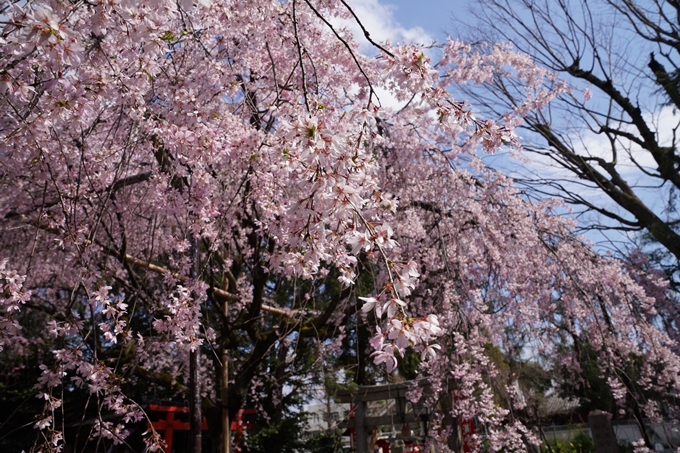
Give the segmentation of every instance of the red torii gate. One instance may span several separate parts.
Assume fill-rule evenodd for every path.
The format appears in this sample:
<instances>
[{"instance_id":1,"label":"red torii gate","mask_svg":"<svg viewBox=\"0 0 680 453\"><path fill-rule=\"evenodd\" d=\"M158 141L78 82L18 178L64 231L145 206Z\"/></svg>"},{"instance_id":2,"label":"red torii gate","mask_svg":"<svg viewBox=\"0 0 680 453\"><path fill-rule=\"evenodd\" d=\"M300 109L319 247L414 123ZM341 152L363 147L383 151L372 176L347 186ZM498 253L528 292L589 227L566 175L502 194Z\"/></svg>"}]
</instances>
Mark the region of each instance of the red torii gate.
<instances>
[{"instance_id":1,"label":"red torii gate","mask_svg":"<svg viewBox=\"0 0 680 453\"><path fill-rule=\"evenodd\" d=\"M172 453L173 431L186 431L190 430L190 423L187 421L175 420L175 413L189 413L190 409L188 406L165 406L157 404L149 404L149 411L160 412L166 412L166 418L155 421L151 421L151 425L154 429L163 433L163 439L165 443L164 453ZM202 420L201 430L207 430L207 421L204 415Z\"/></svg>"},{"instance_id":2,"label":"red torii gate","mask_svg":"<svg viewBox=\"0 0 680 453\"><path fill-rule=\"evenodd\" d=\"M166 413L166 418L151 422L151 426L157 431L162 432L162 436L165 443L164 453L172 453L173 435L173 431L186 431L190 430L190 423L187 421L175 420L175 413L189 413L190 409L188 406L149 404L149 411ZM234 434L234 442L239 439L244 431L254 426L254 422L246 420L242 416L247 415L256 414L256 409L240 409L231 425L231 430ZM208 430L206 417L202 417L202 430ZM234 449L235 453L239 453L241 449L240 445L235 444Z\"/></svg>"},{"instance_id":3,"label":"red torii gate","mask_svg":"<svg viewBox=\"0 0 680 453\"><path fill-rule=\"evenodd\" d=\"M243 435L243 432L255 426L255 424L252 420L248 420L244 419L244 415L252 415L256 414L256 409L252 408L243 409L242 407L238 412L234 420L231 425L231 431L233 434L233 449L234 453L241 453L242 449L241 445L238 442Z\"/></svg>"}]
</instances>

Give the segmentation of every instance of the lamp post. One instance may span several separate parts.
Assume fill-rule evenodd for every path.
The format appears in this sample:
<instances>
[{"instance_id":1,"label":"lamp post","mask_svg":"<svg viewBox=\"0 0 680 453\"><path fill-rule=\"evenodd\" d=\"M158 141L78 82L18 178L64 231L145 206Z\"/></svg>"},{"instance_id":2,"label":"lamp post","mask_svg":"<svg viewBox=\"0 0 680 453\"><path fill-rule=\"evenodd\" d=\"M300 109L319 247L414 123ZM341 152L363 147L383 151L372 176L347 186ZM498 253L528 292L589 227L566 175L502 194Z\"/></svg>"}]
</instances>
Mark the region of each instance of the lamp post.
<instances>
[{"instance_id":1,"label":"lamp post","mask_svg":"<svg viewBox=\"0 0 680 453\"><path fill-rule=\"evenodd\" d=\"M425 437L426 439L428 435L428 425L429 417L432 412L432 408L430 406L427 402L427 397L423 396L416 402L411 402L412 407L415 415L420 418L424 425Z\"/></svg>"}]
</instances>

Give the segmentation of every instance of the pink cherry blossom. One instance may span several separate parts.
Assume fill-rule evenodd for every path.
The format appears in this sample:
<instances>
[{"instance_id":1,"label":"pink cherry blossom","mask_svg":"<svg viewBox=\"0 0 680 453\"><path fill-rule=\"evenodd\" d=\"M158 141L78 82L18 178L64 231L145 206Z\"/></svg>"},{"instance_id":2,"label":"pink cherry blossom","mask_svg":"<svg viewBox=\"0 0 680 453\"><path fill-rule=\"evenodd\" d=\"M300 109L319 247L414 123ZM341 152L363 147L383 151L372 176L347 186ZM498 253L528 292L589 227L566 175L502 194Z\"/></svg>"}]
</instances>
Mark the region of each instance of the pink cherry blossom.
<instances>
[{"instance_id":1,"label":"pink cherry blossom","mask_svg":"<svg viewBox=\"0 0 680 453\"><path fill-rule=\"evenodd\" d=\"M454 381L457 393L451 416L478 419L487 426L490 451L522 450L536 439L495 396L489 380L501 376L484 349L491 344L511 354L508 336L511 328L537 348L542 359L574 370L574 382L579 382L576 352L563 346L576 339L586 341L598 356L598 364L618 402L643 394L666 396L680 393L676 314L661 277L637 255L628 264L598 253L574 231L574 221L557 214L564 208L554 200L528 201L506 176L486 167L481 155L520 146L514 130L526 110L539 109L570 88L507 43L479 50L455 40L446 41L440 62L431 62L421 45L380 45L377 58L361 55L349 31L333 25L351 16L343 2L239 0L67 2L48 0L37 2L9 2L0 39L0 342L1 352L26 358L27 345L56 344L35 385L46 406L34 423L53 452L63 448L63 437L52 413L63 402L51 393L65 385L100 402L97 410L116 419L100 419L91 433L113 444L124 442L131 424L144 418L143 408L125 393L126 385L148 385L184 397L192 351L201 358L201 396L219 406L221 348L228 353L230 404L242 404L273 381L261 357L244 358L243 350L281 350L282 362L300 360L285 349L313 337L320 357L338 350L357 323L374 322L377 333L370 340L373 362L391 374L408 347L420 355L419 371L439 398ZM455 84L487 82L498 71L510 71L526 84L523 95L499 123L474 116L474 106L449 94ZM675 402L640 399L638 406L652 418ZM334 274L344 288L340 296L319 302ZM626 362L644 358L636 383L625 379ZM397 111L382 105L376 93L385 91L405 104ZM20 324L27 311L45 326L36 333ZM160 435L151 429L145 439L150 451L161 449ZM370 288L353 287L361 277L370 277ZM431 432L437 432L445 417L437 417Z\"/></svg>"}]
</instances>

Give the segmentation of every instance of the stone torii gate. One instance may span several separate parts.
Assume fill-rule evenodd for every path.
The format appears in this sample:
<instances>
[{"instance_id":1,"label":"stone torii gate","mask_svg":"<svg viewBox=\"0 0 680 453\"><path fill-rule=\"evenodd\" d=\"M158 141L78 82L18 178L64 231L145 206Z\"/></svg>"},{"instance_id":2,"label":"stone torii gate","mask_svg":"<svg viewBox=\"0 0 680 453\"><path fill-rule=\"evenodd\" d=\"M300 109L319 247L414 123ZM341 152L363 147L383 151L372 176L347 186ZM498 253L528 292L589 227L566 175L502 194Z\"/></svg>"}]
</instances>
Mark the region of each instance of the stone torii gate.
<instances>
[{"instance_id":1,"label":"stone torii gate","mask_svg":"<svg viewBox=\"0 0 680 453\"><path fill-rule=\"evenodd\" d=\"M354 404L355 418L348 421L347 427L356 429L356 453L368 453L368 427L419 422L421 420L412 412L406 413L406 394L415 382L408 382L369 386L360 386L355 389L337 391L335 398L337 402ZM446 426L451 426L453 433L448 440L448 446L453 451L461 451L461 445L457 421L448 414L453 403L452 390L452 382L449 390L441 402L444 406ZM371 417L367 417L367 403L371 401L380 401L394 399L397 414ZM425 395L432 393L426 380L416 381L417 385L421 386Z\"/></svg>"}]
</instances>

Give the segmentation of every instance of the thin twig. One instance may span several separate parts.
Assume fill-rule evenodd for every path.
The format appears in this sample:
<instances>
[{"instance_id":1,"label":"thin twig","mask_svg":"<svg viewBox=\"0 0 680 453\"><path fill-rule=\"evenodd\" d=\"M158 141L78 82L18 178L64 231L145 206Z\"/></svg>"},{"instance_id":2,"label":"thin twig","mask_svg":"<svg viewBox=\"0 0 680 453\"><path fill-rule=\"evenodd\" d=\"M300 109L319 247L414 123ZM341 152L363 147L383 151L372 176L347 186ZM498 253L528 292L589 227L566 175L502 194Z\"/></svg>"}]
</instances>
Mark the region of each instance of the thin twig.
<instances>
[{"instance_id":1,"label":"thin twig","mask_svg":"<svg viewBox=\"0 0 680 453\"><path fill-rule=\"evenodd\" d=\"M266 49L272 65L272 71L274 80L275 88L277 96L275 105L279 105L278 104L280 100L280 93L276 72L274 60L271 53L268 43L267 41L265 44Z\"/></svg>"},{"instance_id":2,"label":"thin twig","mask_svg":"<svg viewBox=\"0 0 680 453\"><path fill-rule=\"evenodd\" d=\"M306 78L303 60L302 54L302 50L301 45L298 34L298 26L296 14L296 8L297 0L293 0L293 18L294 32L299 59L302 75L302 86L305 104L308 112L311 112L309 105L306 84Z\"/></svg>"},{"instance_id":3,"label":"thin twig","mask_svg":"<svg viewBox=\"0 0 680 453\"><path fill-rule=\"evenodd\" d=\"M369 78L363 69L349 43L339 34L328 20L324 17L320 13L310 2L309 0L304 0L305 2L320 19L327 25L342 44L346 47L350 54L353 60L361 73L366 80L370 90L369 94L369 98L367 108L370 107L373 95L380 102L378 97L375 91ZM394 56L390 54L392 57Z\"/></svg>"},{"instance_id":4,"label":"thin twig","mask_svg":"<svg viewBox=\"0 0 680 453\"><path fill-rule=\"evenodd\" d=\"M363 32L365 37L371 44L379 49L389 56L394 58L394 55L383 47L371 39L370 34L365 28L355 13L345 0L341 0L341 2L348 10L352 15L360 27Z\"/></svg>"}]
</instances>

